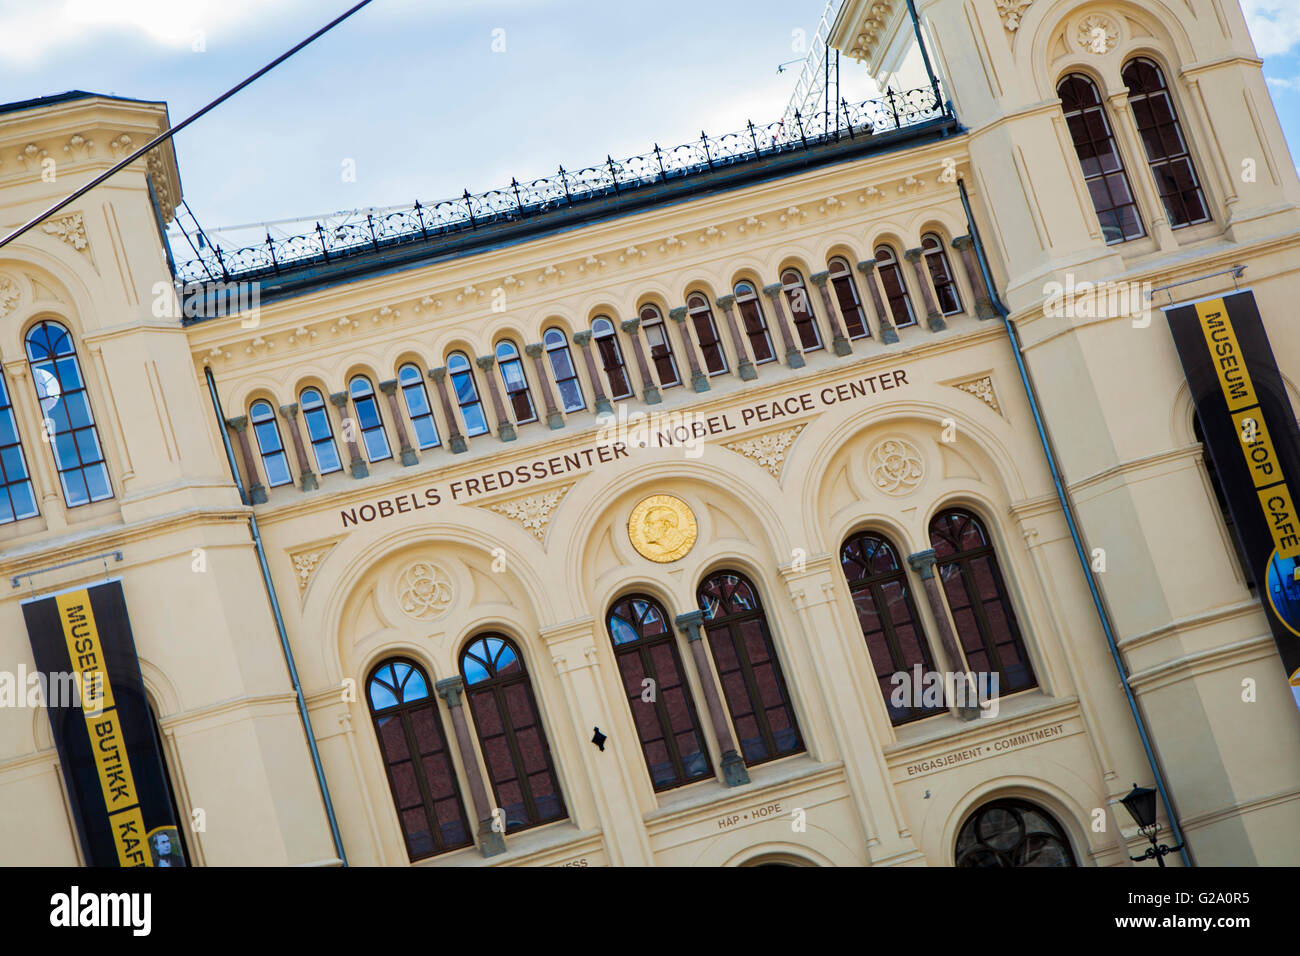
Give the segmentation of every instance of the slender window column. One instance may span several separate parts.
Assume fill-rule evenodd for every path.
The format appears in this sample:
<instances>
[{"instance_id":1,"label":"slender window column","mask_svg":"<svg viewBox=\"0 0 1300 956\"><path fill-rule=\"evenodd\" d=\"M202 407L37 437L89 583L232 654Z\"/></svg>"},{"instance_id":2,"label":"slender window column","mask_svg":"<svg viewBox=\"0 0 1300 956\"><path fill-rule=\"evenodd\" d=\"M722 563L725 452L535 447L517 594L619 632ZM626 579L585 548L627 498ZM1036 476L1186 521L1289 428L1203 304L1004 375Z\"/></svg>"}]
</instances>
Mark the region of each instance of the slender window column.
<instances>
[{"instance_id":1,"label":"slender window column","mask_svg":"<svg viewBox=\"0 0 1300 956\"><path fill-rule=\"evenodd\" d=\"M703 611L697 610L679 615L675 620L678 629L687 636L721 755L721 764L726 785L732 787L749 783L750 779L743 759L737 751L714 673L710 667L708 652L703 643Z\"/></svg>"},{"instance_id":2,"label":"slender window column","mask_svg":"<svg viewBox=\"0 0 1300 956\"><path fill-rule=\"evenodd\" d=\"M579 347L582 352L585 365L592 385L595 398L595 411L598 416L604 414L612 414L612 406L605 392L602 373L598 370L590 350L592 333L590 329L578 331L573 334L573 340Z\"/></svg>"},{"instance_id":3,"label":"slender window column","mask_svg":"<svg viewBox=\"0 0 1300 956\"><path fill-rule=\"evenodd\" d=\"M677 324L684 351L690 369L692 386L695 392L699 393L711 390L707 377L701 370L698 359L694 342L686 325L688 314L686 307L682 306L674 308L669 311L669 317Z\"/></svg>"},{"instance_id":4,"label":"slender window column","mask_svg":"<svg viewBox=\"0 0 1300 956\"><path fill-rule=\"evenodd\" d=\"M435 684L435 689L445 702L451 717L457 746L478 824L479 848L485 858L506 852L504 833L493 828L492 807L474 748L462 701L464 688L463 679L458 675L438 680Z\"/></svg>"},{"instance_id":5,"label":"slender window column","mask_svg":"<svg viewBox=\"0 0 1300 956\"><path fill-rule=\"evenodd\" d=\"M954 238L951 244L958 252L970 286L975 296L977 319L984 320L996 318L997 313L994 307L986 284L975 260L972 237L967 235Z\"/></svg>"},{"instance_id":6,"label":"slender window column","mask_svg":"<svg viewBox=\"0 0 1300 956\"><path fill-rule=\"evenodd\" d=\"M904 251L904 258L911 263L914 269L917 281L920 287L926 311L927 325L932 332L942 331L948 327L938 307L928 271L923 261L924 250L918 247Z\"/></svg>"},{"instance_id":7,"label":"slender window column","mask_svg":"<svg viewBox=\"0 0 1300 956\"><path fill-rule=\"evenodd\" d=\"M871 304L875 314L877 325L880 331L880 342L887 344L899 342L897 330L893 323L892 316L883 301L876 275L877 261L873 260L857 262L857 269L862 273L864 283L870 294Z\"/></svg>"},{"instance_id":8,"label":"slender window column","mask_svg":"<svg viewBox=\"0 0 1300 956\"><path fill-rule=\"evenodd\" d=\"M940 639L942 655L946 662L947 670L953 673L968 673L969 669L961 652L951 622L949 610L935 573L936 563L936 552L932 549L910 555L907 560L911 568L921 576L926 596ZM957 716L964 720L971 720L980 717L980 707L969 704L956 708ZM968 686L965 701L975 700L973 687Z\"/></svg>"},{"instance_id":9,"label":"slender window column","mask_svg":"<svg viewBox=\"0 0 1300 956\"><path fill-rule=\"evenodd\" d=\"M396 378L378 383L379 389L386 397L400 446L400 459L404 467L417 464L419 460L410 442L403 413L399 408L396 396L398 384Z\"/></svg>"},{"instance_id":10,"label":"slender window column","mask_svg":"<svg viewBox=\"0 0 1300 956\"><path fill-rule=\"evenodd\" d=\"M545 346L541 342L525 345L524 350L527 355L533 359L538 386L543 398L547 413L548 427L553 430L563 428L565 423L562 415L558 410L555 399L551 379L546 368L545 358Z\"/></svg>"},{"instance_id":11,"label":"slender window column","mask_svg":"<svg viewBox=\"0 0 1300 956\"><path fill-rule=\"evenodd\" d=\"M827 286L829 275L827 270L810 275L810 279L818 288L825 312L831 325L833 336L832 344L835 354L842 357L852 354L852 348L845 334L843 322L836 305L832 300Z\"/></svg>"},{"instance_id":12,"label":"slender window column","mask_svg":"<svg viewBox=\"0 0 1300 956\"><path fill-rule=\"evenodd\" d=\"M350 403L350 397L348 392L339 392L330 394L330 400L339 410L341 422L341 431L347 443L350 456L350 469L353 477L359 479L368 476L368 466L360 453L356 438L358 430L356 425L353 421Z\"/></svg>"},{"instance_id":13,"label":"slender window column","mask_svg":"<svg viewBox=\"0 0 1300 956\"><path fill-rule=\"evenodd\" d=\"M488 386L490 396L497 419L499 439L503 442L507 442L515 440L517 436L515 426L507 416L500 392L498 381L498 376L493 375L491 371L496 362L495 356L491 355L477 357L475 361L479 368L483 370Z\"/></svg>"},{"instance_id":14,"label":"slender window column","mask_svg":"<svg viewBox=\"0 0 1300 956\"><path fill-rule=\"evenodd\" d=\"M459 420L452 405L447 388L446 381L447 370L444 366L428 370L428 377L435 383L448 427L448 445L453 454L463 453L467 451L467 442L460 429Z\"/></svg>"},{"instance_id":15,"label":"slender window column","mask_svg":"<svg viewBox=\"0 0 1300 956\"><path fill-rule=\"evenodd\" d=\"M641 319L637 317L621 321L620 326L621 330L627 335L632 344L634 356L643 385L643 400L648 404L656 404L662 401L660 394L654 379L651 374L645 353L643 340L639 332Z\"/></svg>"},{"instance_id":16,"label":"slender window column","mask_svg":"<svg viewBox=\"0 0 1300 956\"><path fill-rule=\"evenodd\" d=\"M717 298L716 304L723 309L728 327L737 355L739 377L743 380L753 380L757 378L757 372L746 348L745 342L735 318L733 307L735 300L734 294L729 293Z\"/></svg>"},{"instance_id":17,"label":"slender window column","mask_svg":"<svg viewBox=\"0 0 1300 956\"><path fill-rule=\"evenodd\" d=\"M250 445L247 430L249 422L247 416L241 416L234 418L228 419L227 424L237 432L237 437L249 482L248 494L251 504L265 503L268 499L266 489L261 480Z\"/></svg>"},{"instance_id":18,"label":"slender window column","mask_svg":"<svg viewBox=\"0 0 1300 956\"><path fill-rule=\"evenodd\" d=\"M778 282L764 286L762 290L771 300L776 319L776 323L785 349L787 364L792 368L800 368L806 364L801 351L796 344L793 338L786 315L782 299L783 285Z\"/></svg>"},{"instance_id":19,"label":"slender window column","mask_svg":"<svg viewBox=\"0 0 1300 956\"><path fill-rule=\"evenodd\" d=\"M299 407L297 403L290 403L279 407L280 412L287 422L290 435L297 459L301 476L301 490L306 491L318 489L318 480L311 466L302 437L298 420Z\"/></svg>"}]
</instances>

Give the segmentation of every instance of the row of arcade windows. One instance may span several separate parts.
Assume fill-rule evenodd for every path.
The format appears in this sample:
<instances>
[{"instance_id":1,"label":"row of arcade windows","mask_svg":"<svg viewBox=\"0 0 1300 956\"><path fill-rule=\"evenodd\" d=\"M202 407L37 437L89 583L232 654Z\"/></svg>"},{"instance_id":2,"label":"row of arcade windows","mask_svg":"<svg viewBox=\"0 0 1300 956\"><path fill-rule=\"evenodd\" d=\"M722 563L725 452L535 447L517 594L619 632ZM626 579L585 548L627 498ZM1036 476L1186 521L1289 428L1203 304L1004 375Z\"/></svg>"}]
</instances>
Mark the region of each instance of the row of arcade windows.
<instances>
[{"instance_id":1,"label":"row of arcade windows","mask_svg":"<svg viewBox=\"0 0 1300 956\"><path fill-rule=\"evenodd\" d=\"M757 589L742 574L724 569L703 580L697 592L704 636L717 680L696 662L695 679L706 694L717 686L741 758L748 767L802 752L805 746L776 645ZM654 597L636 592L618 599L606 613L606 626L650 781L655 791L665 791L716 775L670 613ZM562 819L567 815L547 739L522 657L511 639L491 633L473 638L460 655L460 672L496 806L505 812L506 833ZM397 810L412 860L472 844L472 838L440 718L425 675L412 661L392 659L382 663L369 675L368 698ZM1014 693L1037 685L991 542L977 518L966 511L948 510L935 517L930 531L937 567L969 670L999 673L1001 693ZM897 725L943 711L921 707L898 707L890 699L891 677L918 664L932 671L934 658L912 601L910 583L891 542L867 531L850 536L841 549L841 560L862 632L892 722Z\"/></svg>"}]
</instances>

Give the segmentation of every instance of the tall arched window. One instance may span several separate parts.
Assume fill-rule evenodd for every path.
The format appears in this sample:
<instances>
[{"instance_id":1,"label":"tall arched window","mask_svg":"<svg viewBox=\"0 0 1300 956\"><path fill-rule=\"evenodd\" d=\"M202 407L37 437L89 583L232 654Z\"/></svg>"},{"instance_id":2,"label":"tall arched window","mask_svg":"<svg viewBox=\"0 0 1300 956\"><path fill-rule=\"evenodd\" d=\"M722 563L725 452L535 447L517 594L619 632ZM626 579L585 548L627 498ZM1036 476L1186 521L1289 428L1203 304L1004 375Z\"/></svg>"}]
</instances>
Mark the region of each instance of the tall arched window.
<instances>
[{"instance_id":1,"label":"tall arched window","mask_svg":"<svg viewBox=\"0 0 1300 956\"><path fill-rule=\"evenodd\" d=\"M762 364L772 361L776 358L766 320L754 284L743 281L736 284L733 290L744 328L749 341L755 364Z\"/></svg>"},{"instance_id":2,"label":"tall arched window","mask_svg":"<svg viewBox=\"0 0 1300 956\"><path fill-rule=\"evenodd\" d=\"M611 399L618 400L632 396L632 388L624 364L616 332L612 323L608 318L601 316L592 321L591 329L609 386Z\"/></svg>"},{"instance_id":3,"label":"tall arched window","mask_svg":"<svg viewBox=\"0 0 1300 956\"><path fill-rule=\"evenodd\" d=\"M460 408L465 425L465 436L472 437L488 433L489 427L477 389L471 364L466 356L460 352L453 352L448 356L447 363L448 374L451 378L457 402Z\"/></svg>"},{"instance_id":4,"label":"tall arched window","mask_svg":"<svg viewBox=\"0 0 1300 956\"><path fill-rule=\"evenodd\" d=\"M327 407L320 391L312 386L301 391L299 402L309 439L317 465L319 474L323 475L342 470L341 461L335 444Z\"/></svg>"},{"instance_id":5,"label":"tall arched window","mask_svg":"<svg viewBox=\"0 0 1300 956\"><path fill-rule=\"evenodd\" d=\"M553 766L548 743L525 668L515 646L503 636L489 635L476 638L461 654L461 669L480 744L497 806L504 810L507 833L564 818L567 814Z\"/></svg>"},{"instance_id":6,"label":"tall arched window","mask_svg":"<svg viewBox=\"0 0 1300 956\"><path fill-rule=\"evenodd\" d=\"M925 260L933 283L938 304L943 315L953 315L963 311L959 293L942 240L936 234L926 234L921 241Z\"/></svg>"},{"instance_id":7,"label":"tall arched window","mask_svg":"<svg viewBox=\"0 0 1300 956\"><path fill-rule=\"evenodd\" d=\"M29 365L67 505L73 507L113 497L113 492L101 444L72 337L66 328L55 322L41 321L28 331L25 342Z\"/></svg>"},{"instance_id":8,"label":"tall arched window","mask_svg":"<svg viewBox=\"0 0 1300 956\"><path fill-rule=\"evenodd\" d=\"M413 364L406 364L399 369L398 380L416 438L417 446L421 449L436 447L441 443L424 379L420 368Z\"/></svg>"},{"instance_id":9,"label":"tall arched window","mask_svg":"<svg viewBox=\"0 0 1300 956\"><path fill-rule=\"evenodd\" d=\"M1107 243L1114 244L1142 237L1145 232L1127 173L1120 156L1110 123L1096 85L1089 77L1079 74L1072 74L1065 77L1057 87L1075 150L1082 168L1083 175Z\"/></svg>"},{"instance_id":10,"label":"tall arched window","mask_svg":"<svg viewBox=\"0 0 1300 956\"><path fill-rule=\"evenodd\" d=\"M859 622L892 723L896 725L946 711L943 706L927 707L919 699L903 706L894 702L895 674L905 674L911 687L914 666L920 665L923 672L934 671L933 659L915 609L906 574L895 549L885 538L868 531L850 536L841 549L841 564L852 594Z\"/></svg>"},{"instance_id":11,"label":"tall arched window","mask_svg":"<svg viewBox=\"0 0 1300 956\"><path fill-rule=\"evenodd\" d=\"M1211 218L1198 175L1162 70L1153 60L1137 57L1125 65L1122 76L1129 90L1129 101L1160 197L1173 229L1208 221Z\"/></svg>"},{"instance_id":12,"label":"tall arched window","mask_svg":"<svg viewBox=\"0 0 1300 956\"><path fill-rule=\"evenodd\" d=\"M895 328L900 328L917 324L915 314L899 262L892 248L888 246L881 246L874 251L878 274L891 312Z\"/></svg>"},{"instance_id":13,"label":"tall arched window","mask_svg":"<svg viewBox=\"0 0 1300 956\"><path fill-rule=\"evenodd\" d=\"M368 682L368 702L409 856L412 861L472 844L472 839L442 724L424 672L412 662L396 659L383 662L373 670Z\"/></svg>"},{"instance_id":14,"label":"tall arched window","mask_svg":"<svg viewBox=\"0 0 1300 956\"><path fill-rule=\"evenodd\" d=\"M607 617L607 625L614 647L616 659L654 790L666 790L712 775L708 754L701 734L691 693L685 679L677 646L666 612L652 597L631 595L614 604Z\"/></svg>"},{"instance_id":15,"label":"tall arched window","mask_svg":"<svg viewBox=\"0 0 1300 956\"><path fill-rule=\"evenodd\" d=\"M846 333L850 339L858 339L868 337L870 333L861 300L848 261L840 257L834 257L828 261L828 274L839 308L844 319Z\"/></svg>"},{"instance_id":16,"label":"tall arched window","mask_svg":"<svg viewBox=\"0 0 1300 956\"><path fill-rule=\"evenodd\" d=\"M497 362L503 382L516 424L526 424L537 420L537 414L529 390L523 366L517 346L509 340L504 340L497 345L496 352Z\"/></svg>"},{"instance_id":17,"label":"tall arched window","mask_svg":"<svg viewBox=\"0 0 1300 956\"><path fill-rule=\"evenodd\" d=\"M2 368L0 370L0 525L34 516L39 513L11 401Z\"/></svg>"},{"instance_id":18,"label":"tall arched window","mask_svg":"<svg viewBox=\"0 0 1300 956\"><path fill-rule=\"evenodd\" d=\"M364 376L355 376L351 381L349 387L354 404L358 424L368 460L374 462L391 458L391 450L383 424L379 405L369 379Z\"/></svg>"},{"instance_id":19,"label":"tall arched window","mask_svg":"<svg viewBox=\"0 0 1300 956\"><path fill-rule=\"evenodd\" d=\"M711 651L744 760L752 765L802 751L804 747L766 618L757 594L748 580L735 572L723 571L712 576L699 587L698 598Z\"/></svg>"},{"instance_id":20,"label":"tall arched window","mask_svg":"<svg viewBox=\"0 0 1300 956\"><path fill-rule=\"evenodd\" d=\"M1211 487L1233 550L1234 555L1239 564L1248 588L1252 591L1256 589L1255 577L1251 566L1242 549L1233 517L1212 456L1205 449L1205 438L1198 415L1193 412L1193 429L1196 440L1202 444L1202 458Z\"/></svg>"},{"instance_id":21,"label":"tall arched window","mask_svg":"<svg viewBox=\"0 0 1300 956\"><path fill-rule=\"evenodd\" d=\"M566 336L558 329L553 328L546 331L543 337L543 342L549 358L556 386L560 396L561 404L565 412L573 412L586 408L576 368L574 364Z\"/></svg>"},{"instance_id":22,"label":"tall arched window","mask_svg":"<svg viewBox=\"0 0 1300 956\"><path fill-rule=\"evenodd\" d=\"M955 865L962 868L1007 867L1073 867L1077 865L1064 830L1045 810L1022 800L997 800L982 805L962 825L957 839Z\"/></svg>"},{"instance_id":23,"label":"tall arched window","mask_svg":"<svg viewBox=\"0 0 1300 956\"><path fill-rule=\"evenodd\" d=\"M293 480L279 430L274 409L270 403L264 400L260 400L253 403L250 409L250 419L258 446L269 487L291 484Z\"/></svg>"},{"instance_id":24,"label":"tall arched window","mask_svg":"<svg viewBox=\"0 0 1300 956\"><path fill-rule=\"evenodd\" d=\"M802 351L808 352L824 348L820 331L813 313L811 301L802 276L796 269L786 269L781 276L782 287Z\"/></svg>"},{"instance_id":25,"label":"tall arched window","mask_svg":"<svg viewBox=\"0 0 1300 956\"><path fill-rule=\"evenodd\" d=\"M660 387L665 388L679 385L681 381L664 321L659 309L654 304L647 304L640 310L641 330L649 347L651 361L653 362Z\"/></svg>"},{"instance_id":26,"label":"tall arched window","mask_svg":"<svg viewBox=\"0 0 1300 956\"><path fill-rule=\"evenodd\" d=\"M703 294L695 293L688 297L687 307L703 359L707 374L713 376L727 371L728 366L718 333L717 325L707 298Z\"/></svg>"},{"instance_id":27,"label":"tall arched window","mask_svg":"<svg viewBox=\"0 0 1300 956\"><path fill-rule=\"evenodd\" d=\"M979 520L969 512L953 509L938 514L930 524L931 545L935 551L937 568L970 670L980 673L998 673L1000 694L1011 693L1035 686L1037 682L1022 641L1013 607L1000 570L992 542Z\"/></svg>"}]
</instances>

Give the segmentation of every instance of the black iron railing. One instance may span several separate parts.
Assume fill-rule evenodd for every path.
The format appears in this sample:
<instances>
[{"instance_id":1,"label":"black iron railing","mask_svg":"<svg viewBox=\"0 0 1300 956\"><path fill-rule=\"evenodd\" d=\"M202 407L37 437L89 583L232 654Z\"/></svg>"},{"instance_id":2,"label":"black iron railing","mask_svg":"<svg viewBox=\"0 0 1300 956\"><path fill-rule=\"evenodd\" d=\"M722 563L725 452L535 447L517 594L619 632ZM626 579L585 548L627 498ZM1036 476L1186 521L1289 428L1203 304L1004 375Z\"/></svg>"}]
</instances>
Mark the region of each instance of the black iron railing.
<instances>
[{"instance_id":1,"label":"black iron railing","mask_svg":"<svg viewBox=\"0 0 1300 956\"><path fill-rule=\"evenodd\" d=\"M703 134L697 141L666 149L655 146L653 152L575 170L560 168L557 174L525 183L512 180L508 187L429 204L420 204L337 226L317 226L307 234L272 239L268 232L265 242L237 249L200 244L193 247L200 257L178 263L175 279L180 282L243 280L276 275L289 268L312 263L328 263L359 254L503 222L523 220L596 199L614 197L781 153L810 149L829 142L880 135L949 116L936 87L885 94L854 105L842 101L834 114L795 115L793 124L780 121L716 137Z\"/></svg>"}]
</instances>

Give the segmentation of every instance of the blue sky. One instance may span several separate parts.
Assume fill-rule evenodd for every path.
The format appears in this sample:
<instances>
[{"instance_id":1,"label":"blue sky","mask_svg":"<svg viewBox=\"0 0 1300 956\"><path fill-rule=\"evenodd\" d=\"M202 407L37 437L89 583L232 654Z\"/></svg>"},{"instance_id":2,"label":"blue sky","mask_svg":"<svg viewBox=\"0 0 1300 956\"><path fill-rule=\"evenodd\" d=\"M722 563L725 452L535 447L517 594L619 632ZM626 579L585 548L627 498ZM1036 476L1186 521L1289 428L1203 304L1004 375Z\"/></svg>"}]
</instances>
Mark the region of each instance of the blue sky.
<instances>
[{"instance_id":1,"label":"blue sky","mask_svg":"<svg viewBox=\"0 0 1300 956\"><path fill-rule=\"evenodd\" d=\"M724 132L780 116L794 86L799 64L778 75L776 64L802 57L798 41L814 32L824 0L658 0L654 3L594 3L575 0L375 0L370 7L176 137L185 195L201 222L209 228L326 213L337 210L435 200L552 173L560 162L572 168L693 138L702 130ZM351 5L344 0L0 0L0 100L13 101L76 88L167 102L176 122ZM1273 97L1291 144L1300 144L1300 0L1246 0ZM864 98L870 90L860 67L845 59L841 71L847 98ZM355 182L342 175L347 160L355 161Z\"/></svg>"}]
</instances>

